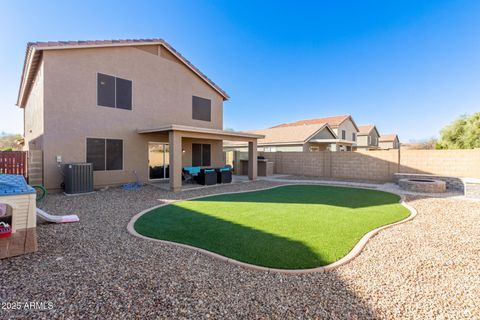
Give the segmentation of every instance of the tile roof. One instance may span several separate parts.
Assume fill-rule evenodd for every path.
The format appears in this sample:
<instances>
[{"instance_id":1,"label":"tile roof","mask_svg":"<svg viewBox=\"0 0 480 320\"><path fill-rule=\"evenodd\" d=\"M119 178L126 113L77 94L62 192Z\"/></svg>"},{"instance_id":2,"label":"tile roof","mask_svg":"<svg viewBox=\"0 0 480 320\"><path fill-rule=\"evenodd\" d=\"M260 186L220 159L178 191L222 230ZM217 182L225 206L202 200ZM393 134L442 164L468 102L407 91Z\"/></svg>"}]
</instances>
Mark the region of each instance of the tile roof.
<instances>
[{"instance_id":1,"label":"tile roof","mask_svg":"<svg viewBox=\"0 0 480 320\"><path fill-rule=\"evenodd\" d=\"M262 139L258 139L258 145L281 144L302 144L307 141L315 134L319 131L324 128L329 128L328 124L324 123L319 123L317 124L311 124L299 126L289 127L274 127L265 129L248 131L245 132L257 134L266 136ZM224 144L227 146L241 145L245 143L239 142L232 142L234 141Z\"/></svg>"},{"instance_id":2,"label":"tile roof","mask_svg":"<svg viewBox=\"0 0 480 320\"><path fill-rule=\"evenodd\" d=\"M359 135L367 135L376 127L373 125L362 125L358 126L359 131L358 134Z\"/></svg>"},{"instance_id":3,"label":"tile roof","mask_svg":"<svg viewBox=\"0 0 480 320\"><path fill-rule=\"evenodd\" d=\"M161 44L181 61L222 96L226 101L230 98L228 94L190 62L189 60L184 57L169 44L164 40L160 38L153 38L149 39L132 39L110 40L61 41L35 42L29 42L27 46L18 99L17 101L17 105L21 106L21 101L25 95L21 93L24 86L28 90L34 76L25 74L30 69L28 65L32 57L33 63L35 61L42 50L76 48L93 47L128 46ZM32 67L36 68L36 62Z\"/></svg>"},{"instance_id":4,"label":"tile roof","mask_svg":"<svg viewBox=\"0 0 480 320\"><path fill-rule=\"evenodd\" d=\"M308 119L296 121L294 122L281 124L273 127L271 128L287 127L304 125L328 123L331 127L336 127L346 120L352 116L348 115L339 115L337 116L324 117L322 118Z\"/></svg>"},{"instance_id":5,"label":"tile roof","mask_svg":"<svg viewBox=\"0 0 480 320\"><path fill-rule=\"evenodd\" d=\"M397 138L398 140L398 138L397 134L382 134L379 139L380 142L388 142L393 141Z\"/></svg>"}]
</instances>

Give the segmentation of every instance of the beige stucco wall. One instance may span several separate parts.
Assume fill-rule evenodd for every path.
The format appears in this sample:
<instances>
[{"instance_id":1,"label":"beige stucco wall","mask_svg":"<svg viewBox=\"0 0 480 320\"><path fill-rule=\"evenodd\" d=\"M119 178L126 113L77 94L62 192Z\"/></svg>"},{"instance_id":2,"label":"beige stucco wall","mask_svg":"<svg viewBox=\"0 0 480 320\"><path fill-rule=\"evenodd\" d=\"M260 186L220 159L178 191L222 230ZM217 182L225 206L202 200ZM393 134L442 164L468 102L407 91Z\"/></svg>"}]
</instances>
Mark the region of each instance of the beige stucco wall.
<instances>
[{"instance_id":1,"label":"beige stucco wall","mask_svg":"<svg viewBox=\"0 0 480 320\"><path fill-rule=\"evenodd\" d=\"M225 161L222 148L223 142L220 140L195 139L188 138L184 138L182 142L184 152L182 152L182 166L192 166L192 143L211 144L211 167L221 167L225 165Z\"/></svg>"},{"instance_id":2,"label":"beige stucco wall","mask_svg":"<svg viewBox=\"0 0 480 320\"><path fill-rule=\"evenodd\" d=\"M24 150L38 150L42 149L42 144L44 129L44 65L42 61L38 67L38 71L35 77L34 82L26 103L24 111L24 133L25 141Z\"/></svg>"},{"instance_id":3,"label":"beige stucco wall","mask_svg":"<svg viewBox=\"0 0 480 320\"><path fill-rule=\"evenodd\" d=\"M326 143L310 143L308 142L304 144L303 148L303 152L315 152L329 150L331 147L331 145Z\"/></svg>"},{"instance_id":4,"label":"beige stucco wall","mask_svg":"<svg viewBox=\"0 0 480 320\"><path fill-rule=\"evenodd\" d=\"M61 156L63 162L82 162L86 160L86 137L123 139L124 152L123 170L113 171L96 171L94 175L95 185L118 184L135 180L134 169L142 182L148 179L148 141L168 142L168 137L164 134L138 134L136 129L154 128L174 124L219 129L223 128L223 98L213 89L183 65L153 53L131 47L83 49L44 51L44 58L44 120L44 184L51 189L59 188L62 178L55 160L57 155ZM132 110L126 110L97 106L97 72L132 80ZM192 119L192 94L212 100L212 121L208 122ZM212 147L212 164L216 163L215 156L219 154L217 144Z\"/></svg>"}]
</instances>

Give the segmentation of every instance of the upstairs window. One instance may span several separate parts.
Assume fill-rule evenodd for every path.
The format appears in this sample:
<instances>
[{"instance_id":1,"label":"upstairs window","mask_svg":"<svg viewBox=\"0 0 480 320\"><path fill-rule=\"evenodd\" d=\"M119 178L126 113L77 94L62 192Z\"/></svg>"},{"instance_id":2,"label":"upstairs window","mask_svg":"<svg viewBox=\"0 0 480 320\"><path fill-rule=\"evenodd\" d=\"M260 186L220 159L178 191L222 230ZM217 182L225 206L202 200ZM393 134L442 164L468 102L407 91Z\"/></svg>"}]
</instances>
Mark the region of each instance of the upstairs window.
<instances>
[{"instance_id":1,"label":"upstairs window","mask_svg":"<svg viewBox=\"0 0 480 320\"><path fill-rule=\"evenodd\" d=\"M102 106L123 109L128 110L132 110L132 81L103 74L99 73L97 75L97 105Z\"/></svg>"},{"instance_id":2,"label":"upstairs window","mask_svg":"<svg viewBox=\"0 0 480 320\"><path fill-rule=\"evenodd\" d=\"M93 164L93 170L98 171L123 170L123 140L116 139L90 138L86 138L86 161Z\"/></svg>"},{"instance_id":3,"label":"upstairs window","mask_svg":"<svg viewBox=\"0 0 480 320\"><path fill-rule=\"evenodd\" d=\"M211 121L211 100L195 96L192 96L192 119L206 121Z\"/></svg>"},{"instance_id":4,"label":"upstairs window","mask_svg":"<svg viewBox=\"0 0 480 320\"><path fill-rule=\"evenodd\" d=\"M342 140L346 140L346 131L344 130L342 130Z\"/></svg>"},{"instance_id":5,"label":"upstairs window","mask_svg":"<svg viewBox=\"0 0 480 320\"><path fill-rule=\"evenodd\" d=\"M352 133L352 141L356 141L356 133Z\"/></svg>"},{"instance_id":6,"label":"upstairs window","mask_svg":"<svg viewBox=\"0 0 480 320\"><path fill-rule=\"evenodd\" d=\"M192 144L192 166L210 166L211 164L211 145L209 144Z\"/></svg>"}]
</instances>

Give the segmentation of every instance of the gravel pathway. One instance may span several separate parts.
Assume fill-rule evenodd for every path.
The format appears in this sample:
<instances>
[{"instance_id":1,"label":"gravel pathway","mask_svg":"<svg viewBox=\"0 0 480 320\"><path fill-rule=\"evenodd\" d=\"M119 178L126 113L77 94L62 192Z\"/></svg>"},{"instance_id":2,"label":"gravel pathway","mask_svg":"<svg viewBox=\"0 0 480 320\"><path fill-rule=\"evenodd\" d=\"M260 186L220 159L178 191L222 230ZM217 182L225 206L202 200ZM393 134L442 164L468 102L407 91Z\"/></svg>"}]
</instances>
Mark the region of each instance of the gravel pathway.
<instances>
[{"instance_id":1,"label":"gravel pathway","mask_svg":"<svg viewBox=\"0 0 480 320\"><path fill-rule=\"evenodd\" d=\"M411 222L383 231L369 242L359 257L332 272L295 276L255 272L216 260L190 250L139 239L127 234L126 227L131 217L142 210L169 200L221 192L262 188L279 184L267 180L191 191L175 194L153 187L147 187L140 191L127 191L112 189L90 195L72 197L50 195L43 207L46 211L57 214L79 214L81 223L63 225L43 224L38 227L39 249L37 253L0 261L0 300L2 304L20 302L23 310L0 310L0 318L82 318L86 319L215 318L320 318L329 319L418 318L467 319L480 318L480 202L455 199L410 198L408 202L418 210L418 216ZM23 304L30 301L51 303L52 310L25 310Z\"/></svg>"}]
</instances>

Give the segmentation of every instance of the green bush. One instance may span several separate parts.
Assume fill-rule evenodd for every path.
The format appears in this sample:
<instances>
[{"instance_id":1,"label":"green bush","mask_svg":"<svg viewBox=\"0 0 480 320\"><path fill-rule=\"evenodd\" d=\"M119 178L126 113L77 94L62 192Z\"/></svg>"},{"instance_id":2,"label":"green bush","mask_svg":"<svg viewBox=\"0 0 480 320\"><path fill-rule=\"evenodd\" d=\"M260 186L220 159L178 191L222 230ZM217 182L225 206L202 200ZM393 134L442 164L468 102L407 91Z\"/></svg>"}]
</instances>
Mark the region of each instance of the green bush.
<instances>
[{"instance_id":1,"label":"green bush","mask_svg":"<svg viewBox=\"0 0 480 320\"><path fill-rule=\"evenodd\" d=\"M464 115L441 130L441 136L436 147L438 149L463 149L480 148L480 111L470 116Z\"/></svg>"}]
</instances>

